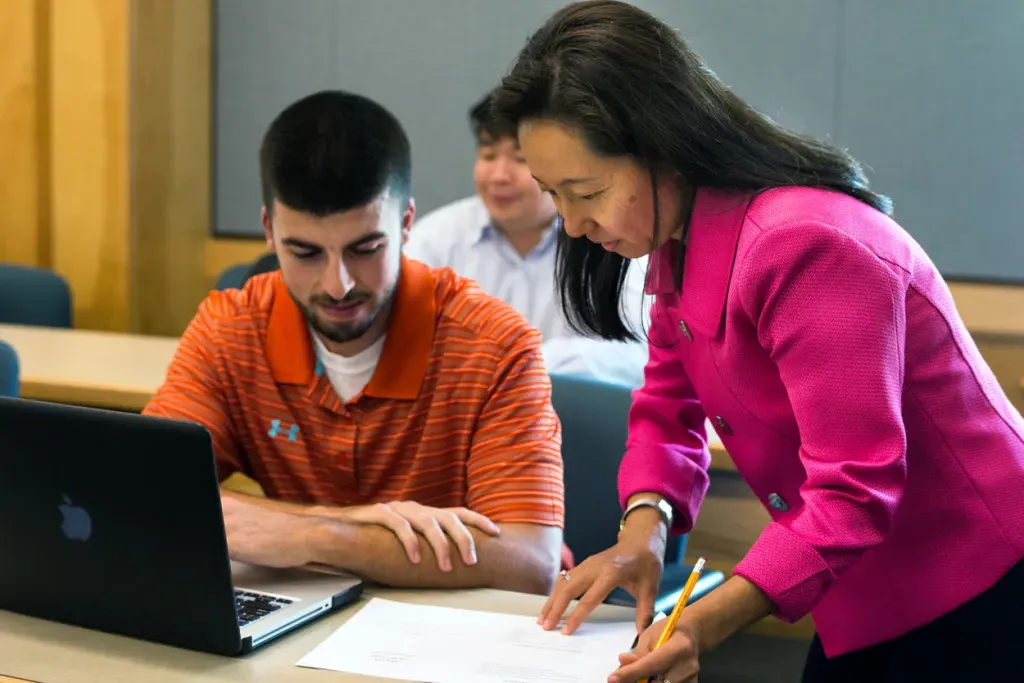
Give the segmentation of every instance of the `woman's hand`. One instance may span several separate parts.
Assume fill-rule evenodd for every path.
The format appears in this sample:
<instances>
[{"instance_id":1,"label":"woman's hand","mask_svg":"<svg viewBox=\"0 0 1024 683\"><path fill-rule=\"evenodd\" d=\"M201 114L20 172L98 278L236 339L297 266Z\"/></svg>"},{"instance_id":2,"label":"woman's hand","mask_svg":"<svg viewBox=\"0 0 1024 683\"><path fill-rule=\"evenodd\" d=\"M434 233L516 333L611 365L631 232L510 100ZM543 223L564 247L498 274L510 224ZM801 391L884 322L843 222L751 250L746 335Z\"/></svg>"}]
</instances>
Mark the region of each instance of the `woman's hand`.
<instances>
[{"instance_id":1,"label":"woman's hand","mask_svg":"<svg viewBox=\"0 0 1024 683\"><path fill-rule=\"evenodd\" d=\"M698 655L700 651L698 639L699 630L695 622L687 620L684 613L677 624L672 637L659 648L653 649L661 634L665 622L661 620L653 624L642 634L634 651L619 656L620 668L613 672L608 679L609 683L630 683L659 676L669 683L696 683L699 669Z\"/></svg>"},{"instance_id":2,"label":"woman's hand","mask_svg":"<svg viewBox=\"0 0 1024 683\"><path fill-rule=\"evenodd\" d=\"M633 652L621 655L619 659L621 667L609 676L609 683L630 683L648 677L659 675L670 683L694 683L699 669L698 656L710 651L737 632L771 613L774 609L772 603L760 589L743 577L733 576L721 586L683 610L671 638L659 648L654 647L661 634L665 622L658 620L641 635Z\"/></svg>"},{"instance_id":3,"label":"woman's hand","mask_svg":"<svg viewBox=\"0 0 1024 683\"><path fill-rule=\"evenodd\" d=\"M639 633L649 625L662 572L667 531L660 515L654 510L638 510L630 515L616 545L609 549L588 558L569 573L561 575L541 612L538 622L547 630L555 628L573 599L580 598L578 605L570 613L562 630L566 635L575 632L594 609L600 605L615 588L622 587L637 600L637 632Z\"/></svg>"}]
</instances>

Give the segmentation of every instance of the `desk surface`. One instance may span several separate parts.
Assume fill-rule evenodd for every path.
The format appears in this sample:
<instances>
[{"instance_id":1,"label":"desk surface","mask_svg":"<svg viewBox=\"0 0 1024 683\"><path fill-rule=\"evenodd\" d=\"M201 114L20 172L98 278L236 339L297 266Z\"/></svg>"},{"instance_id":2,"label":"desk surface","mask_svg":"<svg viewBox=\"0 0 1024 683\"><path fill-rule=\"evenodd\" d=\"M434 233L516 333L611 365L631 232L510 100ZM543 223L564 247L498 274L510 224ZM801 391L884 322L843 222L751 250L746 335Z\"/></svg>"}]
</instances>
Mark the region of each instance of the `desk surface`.
<instances>
[{"instance_id":1,"label":"desk surface","mask_svg":"<svg viewBox=\"0 0 1024 683\"><path fill-rule=\"evenodd\" d=\"M304 683L384 680L297 667L296 663L354 614L369 597L377 596L400 601L533 616L540 611L545 598L491 590L467 591L398 591L370 589L361 602L306 626L242 658L228 658L208 655L40 620L0 611L0 674L48 683L228 683L272 681L276 683ZM602 605L593 618L608 621L633 621L633 610ZM623 643L624 651L631 643Z\"/></svg>"},{"instance_id":2,"label":"desk surface","mask_svg":"<svg viewBox=\"0 0 1024 683\"><path fill-rule=\"evenodd\" d=\"M5 325L0 324L0 338L12 345L18 354L21 367L21 394L23 398L133 411L142 410L161 383L177 347L178 339L170 338L91 331ZM734 465L708 423L713 470L735 470Z\"/></svg>"},{"instance_id":3,"label":"desk surface","mask_svg":"<svg viewBox=\"0 0 1024 683\"><path fill-rule=\"evenodd\" d=\"M162 382L178 343L178 339L92 331L0 325L0 337L16 350L21 368L21 396L32 399L135 411L141 410Z\"/></svg>"}]
</instances>

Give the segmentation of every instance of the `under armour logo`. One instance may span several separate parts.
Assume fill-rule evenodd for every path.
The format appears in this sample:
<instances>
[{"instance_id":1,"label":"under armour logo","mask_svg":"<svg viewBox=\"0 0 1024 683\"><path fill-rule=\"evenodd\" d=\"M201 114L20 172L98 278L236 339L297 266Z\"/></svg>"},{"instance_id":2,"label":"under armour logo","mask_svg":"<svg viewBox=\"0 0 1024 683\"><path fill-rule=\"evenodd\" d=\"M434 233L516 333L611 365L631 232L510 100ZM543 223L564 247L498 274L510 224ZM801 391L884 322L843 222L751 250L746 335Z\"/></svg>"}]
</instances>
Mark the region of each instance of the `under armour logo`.
<instances>
[{"instance_id":1,"label":"under armour logo","mask_svg":"<svg viewBox=\"0 0 1024 683\"><path fill-rule=\"evenodd\" d=\"M282 432L281 421L277 419L271 420L271 428L267 433L271 438L275 438ZM299 426L293 423L290 428L285 432L288 436L288 442L295 442L299 432Z\"/></svg>"}]
</instances>

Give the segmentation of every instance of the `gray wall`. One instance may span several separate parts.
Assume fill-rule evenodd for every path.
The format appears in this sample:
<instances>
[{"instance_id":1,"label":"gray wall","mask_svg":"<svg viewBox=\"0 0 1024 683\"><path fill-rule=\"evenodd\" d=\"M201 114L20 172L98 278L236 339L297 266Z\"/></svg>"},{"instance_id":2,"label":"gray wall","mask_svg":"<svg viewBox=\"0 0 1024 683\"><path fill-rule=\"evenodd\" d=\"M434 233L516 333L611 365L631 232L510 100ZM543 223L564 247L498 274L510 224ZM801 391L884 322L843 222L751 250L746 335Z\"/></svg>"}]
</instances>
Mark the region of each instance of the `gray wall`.
<instances>
[{"instance_id":1,"label":"gray wall","mask_svg":"<svg viewBox=\"0 0 1024 683\"><path fill-rule=\"evenodd\" d=\"M636 0L680 30L719 76L744 98L785 125L838 141L868 166L873 185L894 198L897 218L922 244L947 276L1024 279L1024 222L1012 202L1024 194L1024 28L1024 2L1013 0ZM473 146L466 122L466 109L499 79L528 35L564 0L217 0L215 226L220 235L255 235L260 231L256 151L264 129L279 110L302 95L327 87L353 90L379 100L401 119L413 143L415 194L421 213L470 193Z\"/></svg>"}]
</instances>

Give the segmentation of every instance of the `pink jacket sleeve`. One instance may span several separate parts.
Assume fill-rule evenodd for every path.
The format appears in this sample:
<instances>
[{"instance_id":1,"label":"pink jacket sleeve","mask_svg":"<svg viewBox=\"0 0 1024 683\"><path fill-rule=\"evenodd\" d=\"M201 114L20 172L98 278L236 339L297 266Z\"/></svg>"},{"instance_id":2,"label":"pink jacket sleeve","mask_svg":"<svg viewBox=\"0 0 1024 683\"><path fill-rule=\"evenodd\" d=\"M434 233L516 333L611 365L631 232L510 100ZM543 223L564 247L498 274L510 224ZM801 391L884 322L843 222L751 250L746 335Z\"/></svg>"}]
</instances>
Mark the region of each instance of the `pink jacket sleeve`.
<instances>
[{"instance_id":1,"label":"pink jacket sleeve","mask_svg":"<svg viewBox=\"0 0 1024 683\"><path fill-rule=\"evenodd\" d=\"M644 373L645 383L634 391L629 417L629 426L626 452L619 469L618 488L623 507L632 495L643 492L658 493L672 504L674 511L673 533L686 533L690 531L709 484L707 470L711 462L706 442L705 415L673 345L680 333L667 314L660 296L652 307L648 361Z\"/></svg>"},{"instance_id":2,"label":"pink jacket sleeve","mask_svg":"<svg viewBox=\"0 0 1024 683\"><path fill-rule=\"evenodd\" d=\"M884 260L848 235L830 226L816 224L775 229L757 236L737 269L733 282L747 315L755 322L758 341L776 364L800 432L799 454L807 476L801 491L802 507L793 515L768 525L734 572L759 586L774 601L778 617L791 622L805 615L863 552L880 542L889 530L904 490L906 475L906 436L901 411L904 366L906 271Z\"/></svg>"}]
</instances>

